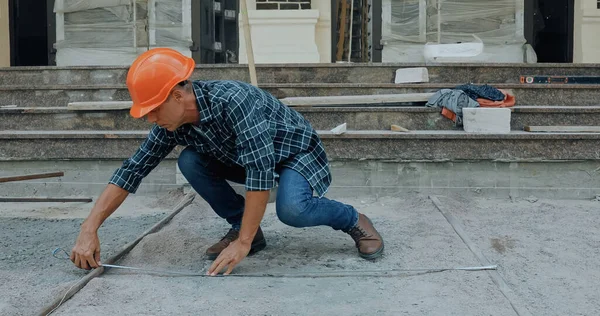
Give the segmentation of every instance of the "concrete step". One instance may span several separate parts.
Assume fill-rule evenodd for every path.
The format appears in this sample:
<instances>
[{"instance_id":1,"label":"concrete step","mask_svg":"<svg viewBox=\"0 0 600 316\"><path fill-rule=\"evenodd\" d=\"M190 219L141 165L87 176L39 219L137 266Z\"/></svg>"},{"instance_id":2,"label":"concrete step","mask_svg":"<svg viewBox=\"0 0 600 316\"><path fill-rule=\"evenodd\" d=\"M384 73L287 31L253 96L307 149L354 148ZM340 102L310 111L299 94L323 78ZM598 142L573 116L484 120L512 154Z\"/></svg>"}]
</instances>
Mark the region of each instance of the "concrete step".
<instances>
[{"instance_id":1,"label":"concrete step","mask_svg":"<svg viewBox=\"0 0 600 316\"><path fill-rule=\"evenodd\" d=\"M295 109L311 122L314 128L321 130L329 130L345 122L349 130L388 130L392 124L399 125L411 130L453 130L453 123L441 116L439 109L420 106L372 107L300 107ZM150 128L151 124L144 119L133 119L126 110L84 111L73 111L65 107L32 107L28 108L0 108L0 130L96 130L100 131L145 130ZM524 125L577 125L600 126L600 106L515 106L513 110L511 124L513 130L523 130Z\"/></svg>"},{"instance_id":2,"label":"concrete step","mask_svg":"<svg viewBox=\"0 0 600 316\"><path fill-rule=\"evenodd\" d=\"M462 197L526 198L532 195L538 198L563 199L594 199L600 192L600 162L596 160L549 162L545 161L529 162L473 161L449 162L400 162L365 160L338 160L329 164L333 177L332 185L326 196L331 198L338 196L349 197L368 194L374 198L390 195L396 196L422 194L447 195L458 194ZM30 173L38 173L63 171L65 176L57 178L23 181L0 184L0 196L22 197L35 196L64 197L70 196L91 197L96 199L105 187L114 170L122 165L122 159L112 160L108 159L96 160L52 160L0 161L0 177ZM165 159L143 181L136 195L164 194L168 190L182 187L177 181L175 159Z\"/></svg>"},{"instance_id":3,"label":"concrete step","mask_svg":"<svg viewBox=\"0 0 600 316\"><path fill-rule=\"evenodd\" d=\"M327 149L329 158L335 160L370 159L402 161L453 161L476 160L508 161L581 160L600 160L600 133L538 133L514 132L507 134L470 134L460 131L415 131L407 133L399 133L387 131L350 131L341 135L335 135L327 131L318 132ZM22 160L26 161L41 160L56 160L123 159L128 157L136 150L147 135L147 131L1 131L0 136L0 161ZM169 156L172 158L177 157L180 147Z\"/></svg>"},{"instance_id":4,"label":"concrete step","mask_svg":"<svg viewBox=\"0 0 600 316\"><path fill-rule=\"evenodd\" d=\"M434 65L393 63L385 64L369 64L354 63L350 64L295 64L257 65L257 74L259 83L306 83L310 82L329 83L393 83L396 70L400 68L427 67L431 83L454 82L509 83L520 83L520 75L553 75L600 76L600 65L596 64L464 64ZM72 85L121 84L125 82L128 67L12 67L10 68L0 68L0 85L38 85L59 84ZM224 79L250 81L247 65L198 65L191 78L203 80Z\"/></svg>"},{"instance_id":5,"label":"concrete step","mask_svg":"<svg viewBox=\"0 0 600 316\"><path fill-rule=\"evenodd\" d=\"M128 101L130 97L125 85L117 85L22 85L0 86L0 105L16 105L24 107L46 107L57 106L64 107L70 102L97 101ZM334 83L330 84L312 83L305 83L287 84L265 84L259 85L279 98L292 97L390 94L423 93L434 92L444 88L452 88L462 83L410 84L386 84L380 83L372 84ZM591 105L600 105L600 85L563 85L559 84L547 85L505 84L495 84L494 86L500 89L505 89L514 94L518 105Z\"/></svg>"}]
</instances>

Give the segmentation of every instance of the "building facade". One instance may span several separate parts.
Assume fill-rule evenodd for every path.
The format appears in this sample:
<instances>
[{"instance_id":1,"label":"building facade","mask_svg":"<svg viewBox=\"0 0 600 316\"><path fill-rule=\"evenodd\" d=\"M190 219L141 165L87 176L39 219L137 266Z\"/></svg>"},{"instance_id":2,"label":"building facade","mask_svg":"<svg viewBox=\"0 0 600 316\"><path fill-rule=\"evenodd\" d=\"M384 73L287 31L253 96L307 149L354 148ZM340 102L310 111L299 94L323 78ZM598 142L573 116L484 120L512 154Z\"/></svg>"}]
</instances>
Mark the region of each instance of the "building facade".
<instances>
[{"instance_id":1,"label":"building facade","mask_svg":"<svg viewBox=\"0 0 600 316\"><path fill-rule=\"evenodd\" d=\"M600 0L302 0L247 0L249 21L256 63L402 62L429 63L461 62L532 63L538 62L600 63ZM247 63L244 34L244 23L240 23L239 0L46 0L42 6L39 0L1 0L0 5L0 66L54 65L63 66L92 65L127 65L140 53L152 47L172 47L195 59L197 63Z\"/></svg>"}]
</instances>

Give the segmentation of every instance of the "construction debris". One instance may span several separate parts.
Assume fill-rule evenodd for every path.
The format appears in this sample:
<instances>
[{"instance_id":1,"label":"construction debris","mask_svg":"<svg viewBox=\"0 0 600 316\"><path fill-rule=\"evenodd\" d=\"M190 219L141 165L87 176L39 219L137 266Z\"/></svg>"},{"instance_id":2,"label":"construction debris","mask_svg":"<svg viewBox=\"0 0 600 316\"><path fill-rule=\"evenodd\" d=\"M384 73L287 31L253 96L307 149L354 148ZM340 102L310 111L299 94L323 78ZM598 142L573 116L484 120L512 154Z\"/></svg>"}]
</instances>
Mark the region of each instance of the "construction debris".
<instances>
[{"instance_id":1,"label":"construction debris","mask_svg":"<svg viewBox=\"0 0 600 316\"><path fill-rule=\"evenodd\" d=\"M67 108L74 111L79 110L89 111L90 110L126 110L130 109L132 105L132 101L94 101L90 102L74 102L68 103Z\"/></svg>"},{"instance_id":2,"label":"construction debris","mask_svg":"<svg viewBox=\"0 0 600 316\"><path fill-rule=\"evenodd\" d=\"M532 195L526 198L523 199L527 201L529 202L532 203L538 202L536 201L540 200L536 197Z\"/></svg>"},{"instance_id":3,"label":"construction debris","mask_svg":"<svg viewBox=\"0 0 600 316\"><path fill-rule=\"evenodd\" d=\"M312 97L290 97L279 100L286 105L291 106L310 106L353 105L385 105L403 103L426 103L435 93L410 93L408 94L395 94L373 95L340 96Z\"/></svg>"},{"instance_id":4,"label":"construction debris","mask_svg":"<svg viewBox=\"0 0 600 316\"><path fill-rule=\"evenodd\" d=\"M347 124L345 123L344 123L340 125L331 130L331 132L337 135L340 135L346 132L347 128Z\"/></svg>"},{"instance_id":5,"label":"construction debris","mask_svg":"<svg viewBox=\"0 0 600 316\"><path fill-rule=\"evenodd\" d=\"M510 133L511 127L511 110L508 108L462 108L463 116L463 120L464 130L469 133L505 134Z\"/></svg>"},{"instance_id":6,"label":"construction debris","mask_svg":"<svg viewBox=\"0 0 600 316\"><path fill-rule=\"evenodd\" d=\"M396 70L396 74L395 81L396 84L409 83L428 83L429 81L428 69L423 67L418 68L403 68Z\"/></svg>"},{"instance_id":7,"label":"construction debris","mask_svg":"<svg viewBox=\"0 0 600 316\"><path fill-rule=\"evenodd\" d=\"M409 132L411 131L403 127L398 125L393 125L392 123L391 128L391 130L397 132Z\"/></svg>"},{"instance_id":8,"label":"construction debris","mask_svg":"<svg viewBox=\"0 0 600 316\"><path fill-rule=\"evenodd\" d=\"M600 126L524 126L524 130L528 132L549 132L570 133L600 133Z\"/></svg>"}]
</instances>

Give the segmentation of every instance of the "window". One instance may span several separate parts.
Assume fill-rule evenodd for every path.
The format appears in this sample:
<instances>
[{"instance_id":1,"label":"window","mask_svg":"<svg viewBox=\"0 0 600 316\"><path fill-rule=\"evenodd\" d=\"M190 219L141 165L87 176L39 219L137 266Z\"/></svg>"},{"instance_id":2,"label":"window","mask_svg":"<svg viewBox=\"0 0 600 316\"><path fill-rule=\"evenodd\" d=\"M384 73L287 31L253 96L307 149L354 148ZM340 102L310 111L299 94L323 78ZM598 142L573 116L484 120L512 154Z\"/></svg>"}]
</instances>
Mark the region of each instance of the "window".
<instances>
[{"instance_id":1,"label":"window","mask_svg":"<svg viewBox=\"0 0 600 316\"><path fill-rule=\"evenodd\" d=\"M310 0L256 0L256 4L257 10L290 10L307 9L311 9L311 4Z\"/></svg>"}]
</instances>

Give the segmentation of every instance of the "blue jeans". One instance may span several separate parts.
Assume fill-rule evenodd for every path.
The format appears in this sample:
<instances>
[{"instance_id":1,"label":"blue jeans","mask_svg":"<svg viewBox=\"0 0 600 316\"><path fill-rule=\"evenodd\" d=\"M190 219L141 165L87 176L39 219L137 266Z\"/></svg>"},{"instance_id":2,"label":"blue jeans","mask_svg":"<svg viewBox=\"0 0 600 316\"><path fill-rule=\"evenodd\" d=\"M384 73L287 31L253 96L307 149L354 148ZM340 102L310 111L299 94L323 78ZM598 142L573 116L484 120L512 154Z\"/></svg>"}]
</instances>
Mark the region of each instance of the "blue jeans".
<instances>
[{"instance_id":1,"label":"blue jeans","mask_svg":"<svg viewBox=\"0 0 600 316\"><path fill-rule=\"evenodd\" d=\"M279 171L279 183L276 202L276 212L279 219L285 224L295 227L329 226L336 230L348 231L358 223L358 213L354 207L330 199L314 197L312 188L304 177L294 170L282 167ZM241 225L245 202L245 198L236 193L226 180L241 184L245 184L245 171L243 167L229 167L213 158L203 155L188 147L180 155L178 162L179 167L182 173L197 193L204 198L218 215L226 220L235 229L239 230Z\"/></svg>"}]
</instances>

